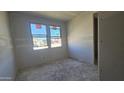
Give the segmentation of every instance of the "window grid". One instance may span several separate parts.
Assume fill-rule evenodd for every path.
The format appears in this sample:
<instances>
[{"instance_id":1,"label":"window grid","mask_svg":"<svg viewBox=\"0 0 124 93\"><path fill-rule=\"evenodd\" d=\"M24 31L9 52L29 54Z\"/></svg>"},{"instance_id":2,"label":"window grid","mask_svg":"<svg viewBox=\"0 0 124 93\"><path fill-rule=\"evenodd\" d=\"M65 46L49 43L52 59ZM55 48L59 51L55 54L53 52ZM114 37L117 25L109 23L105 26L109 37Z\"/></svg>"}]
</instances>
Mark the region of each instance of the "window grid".
<instances>
[{"instance_id":1,"label":"window grid","mask_svg":"<svg viewBox=\"0 0 124 93\"><path fill-rule=\"evenodd\" d=\"M55 26L57 27L51 28L54 26L50 25L46 25L42 24L31 23L30 25L32 37L33 47L34 50L36 50L48 48L61 47L62 46L61 35L61 27L59 26Z\"/></svg>"}]
</instances>

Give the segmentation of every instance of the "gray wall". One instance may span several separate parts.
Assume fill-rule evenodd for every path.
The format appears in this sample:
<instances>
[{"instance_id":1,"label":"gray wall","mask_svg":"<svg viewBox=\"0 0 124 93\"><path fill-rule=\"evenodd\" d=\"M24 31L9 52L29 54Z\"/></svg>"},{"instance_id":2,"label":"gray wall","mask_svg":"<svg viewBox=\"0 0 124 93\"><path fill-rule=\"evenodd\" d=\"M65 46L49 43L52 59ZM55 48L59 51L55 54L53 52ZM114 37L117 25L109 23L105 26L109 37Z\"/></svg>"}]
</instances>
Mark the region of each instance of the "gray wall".
<instances>
[{"instance_id":1,"label":"gray wall","mask_svg":"<svg viewBox=\"0 0 124 93\"><path fill-rule=\"evenodd\" d=\"M8 16L6 12L0 12L0 80L13 80L15 77L15 66L14 57L13 48L10 35L8 20Z\"/></svg>"},{"instance_id":2,"label":"gray wall","mask_svg":"<svg viewBox=\"0 0 124 93\"><path fill-rule=\"evenodd\" d=\"M9 13L9 15L11 27L12 36L14 37L13 39L15 47L16 55L16 57L17 65L19 69L27 67L35 66L40 64L54 61L60 59L67 58L68 54L67 54L66 33L66 28L64 22L62 22L58 20L54 21L53 19L44 18L39 16L34 16L18 13ZM33 50L32 40L31 35L29 22L30 24L31 22L36 23L34 22L39 23L47 24L51 25L49 24L54 24L56 23L62 26L62 47L58 48L52 48L40 50Z\"/></svg>"},{"instance_id":3,"label":"gray wall","mask_svg":"<svg viewBox=\"0 0 124 93\"><path fill-rule=\"evenodd\" d=\"M80 61L91 63L93 63L94 59L94 55L93 42L93 13L91 12L88 12L81 14L72 19L68 24L68 44L69 56Z\"/></svg>"},{"instance_id":4,"label":"gray wall","mask_svg":"<svg viewBox=\"0 0 124 93\"><path fill-rule=\"evenodd\" d=\"M124 12L105 12L103 13L99 13L99 60L100 76L100 80L124 80Z\"/></svg>"}]
</instances>

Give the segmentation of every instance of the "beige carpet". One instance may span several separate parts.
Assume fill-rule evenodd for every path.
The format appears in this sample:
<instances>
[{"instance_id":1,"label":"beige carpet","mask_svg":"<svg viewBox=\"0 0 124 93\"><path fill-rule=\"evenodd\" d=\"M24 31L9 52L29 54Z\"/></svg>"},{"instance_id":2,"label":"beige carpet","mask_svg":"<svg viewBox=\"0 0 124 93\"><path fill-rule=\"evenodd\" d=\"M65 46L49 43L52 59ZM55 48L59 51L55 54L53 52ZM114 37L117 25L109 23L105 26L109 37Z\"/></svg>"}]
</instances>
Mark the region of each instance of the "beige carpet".
<instances>
[{"instance_id":1,"label":"beige carpet","mask_svg":"<svg viewBox=\"0 0 124 93\"><path fill-rule=\"evenodd\" d=\"M68 59L64 59L66 60L55 61L57 62L53 63L37 67L30 68L22 70L20 71L22 72L18 73L17 78L16 80L33 81L97 81L98 79L98 75L97 66L91 64L75 61L77 60Z\"/></svg>"}]
</instances>

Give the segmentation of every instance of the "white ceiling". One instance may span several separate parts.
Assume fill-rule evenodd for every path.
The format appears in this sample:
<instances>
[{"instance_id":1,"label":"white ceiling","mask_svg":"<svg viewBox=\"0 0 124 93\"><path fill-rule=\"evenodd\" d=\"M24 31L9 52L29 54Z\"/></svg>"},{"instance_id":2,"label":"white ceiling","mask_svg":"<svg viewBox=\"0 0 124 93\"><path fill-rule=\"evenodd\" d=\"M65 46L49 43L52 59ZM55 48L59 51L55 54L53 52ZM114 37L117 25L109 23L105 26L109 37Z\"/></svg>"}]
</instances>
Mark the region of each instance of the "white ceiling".
<instances>
[{"instance_id":1,"label":"white ceiling","mask_svg":"<svg viewBox=\"0 0 124 93\"><path fill-rule=\"evenodd\" d=\"M81 13L88 13L85 11L32 11L28 12L24 12L30 14L43 16L47 17L61 20L66 21L70 20Z\"/></svg>"}]
</instances>

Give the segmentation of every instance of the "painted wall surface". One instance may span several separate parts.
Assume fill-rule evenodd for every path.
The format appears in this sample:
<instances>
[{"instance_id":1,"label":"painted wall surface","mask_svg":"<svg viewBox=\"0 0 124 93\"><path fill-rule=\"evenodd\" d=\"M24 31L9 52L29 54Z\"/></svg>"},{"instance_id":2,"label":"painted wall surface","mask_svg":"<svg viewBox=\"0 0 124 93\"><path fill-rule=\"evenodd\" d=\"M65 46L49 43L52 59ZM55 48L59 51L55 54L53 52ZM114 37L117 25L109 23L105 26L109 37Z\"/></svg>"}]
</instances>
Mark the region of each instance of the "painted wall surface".
<instances>
[{"instance_id":1,"label":"painted wall surface","mask_svg":"<svg viewBox=\"0 0 124 93\"><path fill-rule=\"evenodd\" d=\"M78 15L78 16L71 20L68 24L68 44L69 56L80 61L91 63L93 63L94 59L93 40L93 13L89 12L87 13Z\"/></svg>"},{"instance_id":2,"label":"painted wall surface","mask_svg":"<svg viewBox=\"0 0 124 93\"><path fill-rule=\"evenodd\" d=\"M14 80L15 76L15 67L14 56L12 43L10 35L9 27L8 16L6 12L0 12L0 80Z\"/></svg>"},{"instance_id":3,"label":"painted wall surface","mask_svg":"<svg viewBox=\"0 0 124 93\"><path fill-rule=\"evenodd\" d=\"M45 18L37 16L38 17L29 15L18 13L9 13L10 23L11 27L11 31L14 38L13 37L15 47L16 55L16 57L17 65L19 69L27 67L35 66L40 64L50 62L61 59L66 58L67 58L68 54L67 53L66 30L64 22L63 22L56 20L56 21L52 19ZM48 25L52 24L56 24L61 25L62 37L62 47L56 48L51 48L40 50L33 50L32 38L30 30L30 23L40 23Z\"/></svg>"},{"instance_id":4,"label":"painted wall surface","mask_svg":"<svg viewBox=\"0 0 124 93\"><path fill-rule=\"evenodd\" d=\"M99 58L98 56L99 60L100 76L100 80L111 80L109 81L116 80L124 80L124 12L107 12L103 13L99 13Z\"/></svg>"}]
</instances>

